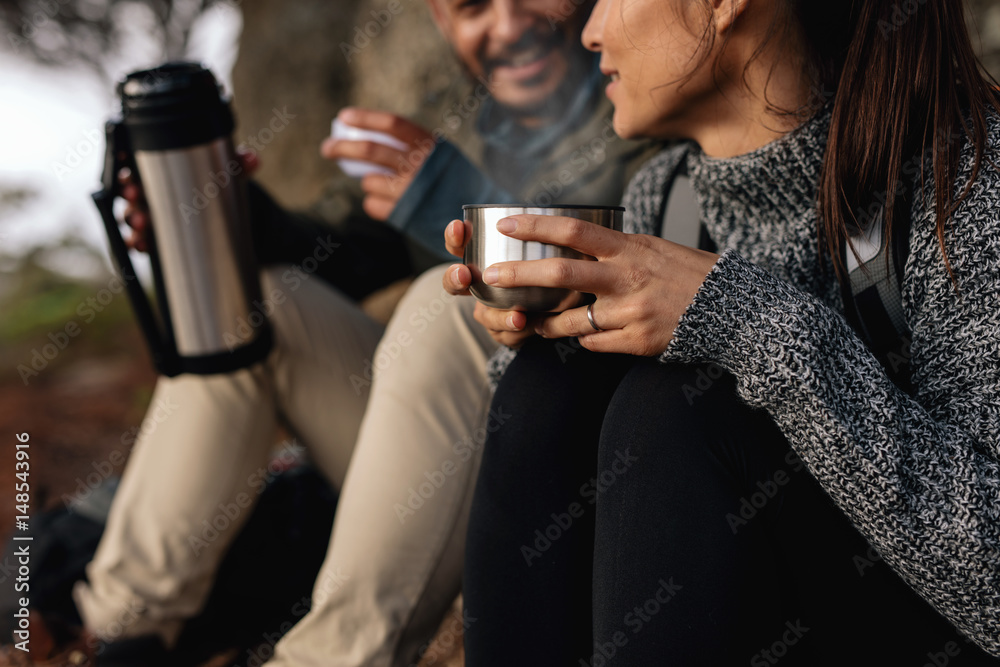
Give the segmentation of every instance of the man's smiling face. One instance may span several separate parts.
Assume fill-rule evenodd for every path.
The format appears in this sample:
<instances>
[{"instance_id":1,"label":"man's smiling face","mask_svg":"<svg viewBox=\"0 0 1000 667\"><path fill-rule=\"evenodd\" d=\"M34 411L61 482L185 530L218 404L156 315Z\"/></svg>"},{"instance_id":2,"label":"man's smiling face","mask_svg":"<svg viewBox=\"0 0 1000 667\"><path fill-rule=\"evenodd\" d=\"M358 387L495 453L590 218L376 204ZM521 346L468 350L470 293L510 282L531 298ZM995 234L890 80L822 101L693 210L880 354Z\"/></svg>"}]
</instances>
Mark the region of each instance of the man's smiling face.
<instances>
[{"instance_id":1,"label":"man's smiling face","mask_svg":"<svg viewBox=\"0 0 1000 667\"><path fill-rule=\"evenodd\" d=\"M550 103L550 98L566 83L578 81L592 59L580 44L580 33L592 3L588 0L577 6L573 0L428 0L435 20L466 69L476 78L483 77L489 82L490 92L496 101L516 112L529 113Z\"/></svg>"}]
</instances>

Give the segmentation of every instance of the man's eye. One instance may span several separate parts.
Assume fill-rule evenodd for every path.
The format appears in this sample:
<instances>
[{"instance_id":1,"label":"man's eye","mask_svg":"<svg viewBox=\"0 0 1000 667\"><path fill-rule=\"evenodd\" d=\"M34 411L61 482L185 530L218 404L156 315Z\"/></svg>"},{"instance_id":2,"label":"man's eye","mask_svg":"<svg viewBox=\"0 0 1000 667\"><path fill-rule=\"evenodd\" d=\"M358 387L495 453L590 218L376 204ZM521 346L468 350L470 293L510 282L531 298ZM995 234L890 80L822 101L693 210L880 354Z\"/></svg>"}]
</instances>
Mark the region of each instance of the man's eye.
<instances>
[{"instance_id":1,"label":"man's eye","mask_svg":"<svg viewBox=\"0 0 1000 667\"><path fill-rule=\"evenodd\" d=\"M459 0L455 6L458 11L470 11L478 9L488 4L489 0Z\"/></svg>"}]
</instances>

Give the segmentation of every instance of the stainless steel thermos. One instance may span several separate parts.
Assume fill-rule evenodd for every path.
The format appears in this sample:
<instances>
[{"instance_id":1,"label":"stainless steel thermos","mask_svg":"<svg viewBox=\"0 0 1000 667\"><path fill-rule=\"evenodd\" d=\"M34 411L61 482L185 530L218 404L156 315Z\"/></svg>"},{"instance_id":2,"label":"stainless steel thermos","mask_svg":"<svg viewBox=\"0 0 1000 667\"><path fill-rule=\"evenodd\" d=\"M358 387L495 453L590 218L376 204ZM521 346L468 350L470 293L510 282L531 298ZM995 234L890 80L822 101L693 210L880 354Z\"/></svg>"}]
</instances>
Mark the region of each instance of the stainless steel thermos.
<instances>
[{"instance_id":1,"label":"stainless steel thermos","mask_svg":"<svg viewBox=\"0 0 1000 667\"><path fill-rule=\"evenodd\" d=\"M244 368L266 357L272 345L272 332L264 315L252 310L252 302L260 300L260 284L250 236L245 181L232 145L233 115L212 73L197 63L169 63L156 68L131 73L117 85L123 113L106 124L107 147L101 190L92 195L104 221L112 252L158 370L169 377L182 373L212 374ZM147 237L158 315L137 278L112 208L118 171L126 165L142 188L150 211L150 233Z\"/></svg>"}]
</instances>

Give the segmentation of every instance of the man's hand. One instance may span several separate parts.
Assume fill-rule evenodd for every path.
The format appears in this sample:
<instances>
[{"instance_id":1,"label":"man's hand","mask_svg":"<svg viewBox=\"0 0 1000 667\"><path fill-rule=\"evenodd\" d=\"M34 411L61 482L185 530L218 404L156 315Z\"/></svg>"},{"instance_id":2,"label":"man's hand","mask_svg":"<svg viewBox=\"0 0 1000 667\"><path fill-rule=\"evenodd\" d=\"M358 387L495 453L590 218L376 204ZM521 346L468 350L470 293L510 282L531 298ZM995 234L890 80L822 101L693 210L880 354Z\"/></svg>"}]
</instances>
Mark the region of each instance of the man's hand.
<instances>
[{"instance_id":1,"label":"man's hand","mask_svg":"<svg viewBox=\"0 0 1000 667\"><path fill-rule=\"evenodd\" d=\"M401 150L371 141L358 141L327 139L321 144L320 154L329 160L348 159L361 160L388 168L392 174L368 174L360 181L365 194L363 209L368 215L377 220L386 220L424 162L435 146L435 142L430 132L406 119L386 112L349 107L341 110L337 117L341 122L357 128L381 132L391 135L407 146Z\"/></svg>"},{"instance_id":2,"label":"man's hand","mask_svg":"<svg viewBox=\"0 0 1000 667\"><path fill-rule=\"evenodd\" d=\"M498 343L513 348L520 347L529 338L534 335L533 328L528 328L529 316L520 311L508 311L491 308L477 301L474 313L475 319L487 329L490 334ZM472 274L468 267L463 264L456 264L449 268L443 279L443 286L449 293L457 295L470 295L468 288L472 282ZM460 220L453 220L445 229L445 244L450 253L459 257L464 256L464 248L468 240L468 231L464 222Z\"/></svg>"},{"instance_id":3,"label":"man's hand","mask_svg":"<svg viewBox=\"0 0 1000 667\"><path fill-rule=\"evenodd\" d=\"M148 252L148 234L150 219L148 207L142 187L133 177L129 168L124 168L118 174L119 189L117 193L129 203L124 213L124 220L134 232L126 241L127 246L141 252ZM259 166L259 157L251 151L237 151L237 158L241 161L244 175L251 175Z\"/></svg>"}]
</instances>

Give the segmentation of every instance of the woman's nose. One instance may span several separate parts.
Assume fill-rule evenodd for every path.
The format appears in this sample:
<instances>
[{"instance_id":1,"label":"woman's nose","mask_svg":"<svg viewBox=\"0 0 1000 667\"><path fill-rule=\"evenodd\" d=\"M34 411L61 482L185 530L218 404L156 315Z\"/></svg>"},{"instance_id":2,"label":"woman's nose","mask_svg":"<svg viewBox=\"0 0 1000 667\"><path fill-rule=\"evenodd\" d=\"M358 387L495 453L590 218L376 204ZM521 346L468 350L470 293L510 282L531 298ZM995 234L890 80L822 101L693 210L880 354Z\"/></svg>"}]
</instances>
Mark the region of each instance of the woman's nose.
<instances>
[{"instance_id":1,"label":"woman's nose","mask_svg":"<svg viewBox=\"0 0 1000 667\"><path fill-rule=\"evenodd\" d=\"M594 7L582 33L581 40L584 47L591 51L597 52L601 51L603 39L603 33L606 15L610 0L598 0Z\"/></svg>"}]
</instances>

